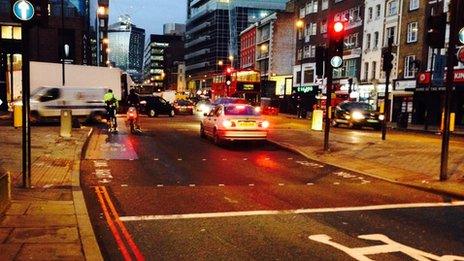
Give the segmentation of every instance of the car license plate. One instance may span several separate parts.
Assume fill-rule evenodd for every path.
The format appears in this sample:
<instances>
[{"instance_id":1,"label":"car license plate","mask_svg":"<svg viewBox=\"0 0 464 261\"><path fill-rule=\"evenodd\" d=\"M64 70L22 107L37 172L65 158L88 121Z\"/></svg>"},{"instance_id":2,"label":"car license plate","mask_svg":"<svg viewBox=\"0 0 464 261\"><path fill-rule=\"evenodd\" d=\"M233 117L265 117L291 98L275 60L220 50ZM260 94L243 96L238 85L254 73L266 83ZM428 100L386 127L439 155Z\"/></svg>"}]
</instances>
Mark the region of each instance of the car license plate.
<instances>
[{"instance_id":1,"label":"car license plate","mask_svg":"<svg viewBox=\"0 0 464 261\"><path fill-rule=\"evenodd\" d=\"M367 122L372 123L377 123L380 121L376 120L367 120Z\"/></svg>"},{"instance_id":2,"label":"car license plate","mask_svg":"<svg viewBox=\"0 0 464 261\"><path fill-rule=\"evenodd\" d=\"M240 122L240 127L255 127L256 125L256 123L254 122Z\"/></svg>"}]
</instances>

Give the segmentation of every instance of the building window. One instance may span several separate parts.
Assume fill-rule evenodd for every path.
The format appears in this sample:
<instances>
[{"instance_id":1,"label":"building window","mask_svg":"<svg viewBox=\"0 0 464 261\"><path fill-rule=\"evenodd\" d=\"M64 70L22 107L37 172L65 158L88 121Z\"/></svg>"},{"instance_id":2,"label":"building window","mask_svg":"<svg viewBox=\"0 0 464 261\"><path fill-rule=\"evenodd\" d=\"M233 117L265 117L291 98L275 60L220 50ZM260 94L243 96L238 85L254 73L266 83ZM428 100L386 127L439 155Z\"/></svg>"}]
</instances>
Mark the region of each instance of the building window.
<instances>
[{"instance_id":1,"label":"building window","mask_svg":"<svg viewBox=\"0 0 464 261\"><path fill-rule=\"evenodd\" d=\"M356 77L356 70L357 72L356 64L356 59L349 59L344 61L345 73L344 77Z\"/></svg>"},{"instance_id":2,"label":"building window","mask_svg":"<svg viewBox=\"0 0 464 261\"><path fill-rule=\"evenodd\" d=\"M414 78L415 76L415 70L414 65L415 57L414 55L410 55L405 57L404 70L404 77L407 78Z\"/></svg>"},{"instance_id":3,"label":"building window","mask_svg":"<svg viewBox=\"0 0 464 261\"><path fill-rule=\"evenodd\" d=\"M398 14L398 1L396 0L392 0L387 3L387 16L393 16Z\"/></svg>"},{"instance_id":4,"label":"building window","mask_svg":"<svg viewBox=\"0 0 464 261\"><path fill-rule=\"evenodd\" d=\"M378 19L381 15L381 5L379 4L377 5L376 6L376 17L374 18Z\"/></svg>"},{"instance_id":5,"label":"building window","mask_svg":"<svg viewBox=\"0 0 464 261\"><path fill-rule=\"evenodd\" d=\"M369 21L373 19L373 7L369 7L368 10L368 19Z\"/></svg>"},{"instance_id":6,"label":"building window","mask_svg":"<svg viewBox=\"0 0 464 261\"><path fill-rule=\"evenodd\" d=\"M322 2L321 9L324 10L328 9L328 0L322 0Z\"/></svg>"},{"instance_id":7,"label":"building window","mask_svg":"<svg viewBox=\"0 0 464 261\"><path fill-rule=\"evenodd\" d=\"M409 0L409 9L410 11L419 9L419 0Z\"/></svg>"},{"instance_id":8,"label":"building window","mask_svg":"<svg viewBox=\"0 0 464 261\"><path fill-rule=\"evenodd\" d=\"M412 22L408 24L407 37L407 43L412 43L417 42L418 32L418 22Z\"/></svg>"},{"instance_id":9,"label":"building window","mask_svg":"<svg viewBox=\"0 0 464 261\"><path fill-rule=\"evenodd\" d=\"M387 46L388 44L388 40L389 38L393 38L393 42L395 42L395 34L396 28L394 25L393 27L389 27L386 29L386 33L384 46Z\"/></svg>"},{"instance_id":10,"label":"building window","mask_svg":"<svg viewBox=\"0 0 464 261\"><path fill-rule=\"evenodd\" d=\"M21 40L22 36L22 34L21 27L17 26L1 26L1 38L4 39L10 39Z\"/></svg>"},{"instance_id":11,"label":"building window","mask_svg":"<svg viewBox=\"0 0 464 261\"><path fill-rule=\"evenodd\" d=\"M366 39L366 50L369 50L371 47L371 34L367 34Z\"/></svg>"},{"instance_id":12,"label":"building window","mask_svg":"<svg viewBox=\"0 0 464 261\"><path fill-rule=\"evenodd\" d=\"M376 72L377 74L376 70L377 66L377 62L375 61L373 61L372 64L372 71L371 75L372 79L376 79L377 77Z\"/></svg>"},{"instance_id":13,"label":"building window","mask_svg":"<svg viewBox=\"0 0 464 261\"><path fill-rule=\"evenodd\" d=\"M374 35L374 39L373 48L376 49L378 48L379 42L379 32L375 32Z\"/></svg>"},{"instance_id":14,"label":"building window","mask_svg":"<svg viewBox=\"0 0 464 261\"><path fill-rule=\"evenodd\" d=\"M304 80L303 78L304 83L313 83L314 81L314 71L311 69L307 70L305 70L304 73Z\"/></svg>"},{"instance_id":15,"label":"building window","mask_svg":"<svg viewBox=\"0 0 464 261\"><path fill-rule=\"evenodd\" d=\"M367 81L369 80L369 64L370 63L366 62L364 64L364 80Z\"/></svg>"},{"instance_id":16,"label":"building window","mask_svg":"<svg viewBox=\"0 0 464 261\"><path fill-rule=\"evenodd\" d=\"M356 34L352 34L345 38L345 47L348 49L353 49L358 47L358 33L354 33Z\"/></svg>"},{"instance_id":17,"label":"building window","mask_svg":"<svg viewBox=\"0 0 464 261\"><path fill-rule=\"evenodd\" d=\"M325 20L324 19L321 23L321 30L320 28L321 33L326 33L327 31L327 21Z\"/></svg>"}]
</instances>

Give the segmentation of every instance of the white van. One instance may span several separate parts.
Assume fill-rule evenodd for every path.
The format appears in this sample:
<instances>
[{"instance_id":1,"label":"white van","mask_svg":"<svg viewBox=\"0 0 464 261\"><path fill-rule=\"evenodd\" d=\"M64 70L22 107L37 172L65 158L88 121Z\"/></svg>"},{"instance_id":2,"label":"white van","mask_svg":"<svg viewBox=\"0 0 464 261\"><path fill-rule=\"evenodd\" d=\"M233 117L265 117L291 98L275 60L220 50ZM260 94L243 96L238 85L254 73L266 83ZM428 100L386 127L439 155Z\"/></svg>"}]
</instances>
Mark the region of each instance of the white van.
<instances>
[{"instance_id":1,"label":"white van","mask_svg":"<svg viewBox=\"0 0 464 261\"><path fill-rule=\"evenodd\" d=\"M93 117L97 115L103 115L106 111L105 104L103 99L104 95L108 90L108 88L82 87L40 87L31 92L31 116L39 118L59 117L62 109L72 110L72 115L79 117Z\"/></svg>"}]
</instances>

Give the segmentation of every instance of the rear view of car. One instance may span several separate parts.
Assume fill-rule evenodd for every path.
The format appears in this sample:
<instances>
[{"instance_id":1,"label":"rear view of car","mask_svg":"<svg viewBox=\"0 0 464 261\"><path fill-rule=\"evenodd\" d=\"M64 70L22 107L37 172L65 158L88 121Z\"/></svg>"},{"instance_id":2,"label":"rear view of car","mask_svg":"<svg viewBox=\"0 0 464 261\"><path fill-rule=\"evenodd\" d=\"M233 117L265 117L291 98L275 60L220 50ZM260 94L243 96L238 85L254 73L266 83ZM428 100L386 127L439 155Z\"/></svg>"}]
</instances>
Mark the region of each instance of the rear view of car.
<instances>
[{"instance_id":1,"label":"rear view of car","mask_svg":"<svg viewBox=\"0 0 464 261\"><path fill-rule=\"evenodd\" d=\"M219 143L226 140L228 141L243 140L267 140L268 130L270 125L268 121L262 118L258 110L254 107L250 105L240 104L231 104L227 105L221 105L215 108L203 121L201 127L201 137L209 136L214 139L215 143Z\"/></svg>"},{"instance_id":2,"label":"rear view of car","mask_svg":"<svg viewBox=\"0 0 464 261\"><path fill-rule=\"evenodd\" d=\"M179 100L174 103L175 114L186 114L193 115L194 108L194 104L190 101L186 100Z\"/></svg>"}]
</instances>

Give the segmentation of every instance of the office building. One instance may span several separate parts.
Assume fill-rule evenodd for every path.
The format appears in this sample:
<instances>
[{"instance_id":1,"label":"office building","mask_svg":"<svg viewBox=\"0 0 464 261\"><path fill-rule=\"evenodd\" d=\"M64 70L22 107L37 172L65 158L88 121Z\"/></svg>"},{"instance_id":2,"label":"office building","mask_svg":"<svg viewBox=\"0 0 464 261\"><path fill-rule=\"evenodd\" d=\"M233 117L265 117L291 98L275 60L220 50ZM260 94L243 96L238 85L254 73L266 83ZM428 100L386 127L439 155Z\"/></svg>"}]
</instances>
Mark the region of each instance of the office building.
<instances>
[{"instance_id":1,"label":"office building","mask_svg":"<svg viewBox=\"0 0 464 261\"><path fill-rule=\"evenodd\" d=\"M217 73L223 69L220 64L227 65L239 66L240 60L239 52L240 48L239 36L242 31L252 24L265 17L276 10L285 10L287 0L250 1L252 0L234 0L226 1L216 0L212 1L200 0L188 0L187 14L186 49L186 67L188 78L189 89L210 88L213 74Z\"/></svg>"},{"instance_id":2,"label":"office building","mask_svg":"<svg viewBox=\"0 0 464 261\"><path fill-rule=\"evenodd\" d=\"M172 35L185 36L186 26L185 24L173 23L168 23L163 25L163 34L166 35Z\"/></svg>"},{"instance_id":3,"label":"office building","mask_svg":"<svg viewBox=\"0 0 464 261\"><path fill-rule=\"evenodd\" d=\"M186 89L182 86L178 87L179 74L178 76L180 70L183 75L185 73L184 64L184 39L182 36L172 35L160 35L152 34L145 48L144 74L145 84L154 87L155 90L176 90L179 88ZM181 82L185 81L185 76L183 78Z\"/></svg>"},{"instance_id":4,"label":"office building","mask_svg":"<svg viewBox=\"0 0 464 261\"><path fill-rule=\"evenodd\" d=\"M109 61L114 63L115 66L126 72L130 75L134 74L135 75L142 73L143 69L143 62L145 38L145 30L138 27L132 23L130 16L126 15L119 17L119 21L109 26L108 30L109 48Z\"/></svg>"}]
</instances>

